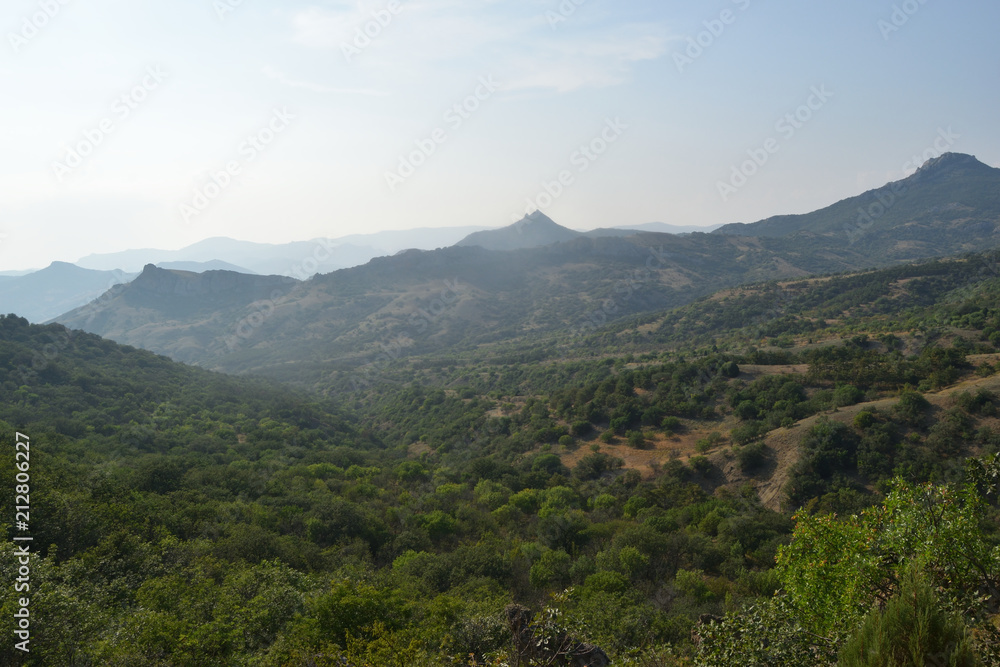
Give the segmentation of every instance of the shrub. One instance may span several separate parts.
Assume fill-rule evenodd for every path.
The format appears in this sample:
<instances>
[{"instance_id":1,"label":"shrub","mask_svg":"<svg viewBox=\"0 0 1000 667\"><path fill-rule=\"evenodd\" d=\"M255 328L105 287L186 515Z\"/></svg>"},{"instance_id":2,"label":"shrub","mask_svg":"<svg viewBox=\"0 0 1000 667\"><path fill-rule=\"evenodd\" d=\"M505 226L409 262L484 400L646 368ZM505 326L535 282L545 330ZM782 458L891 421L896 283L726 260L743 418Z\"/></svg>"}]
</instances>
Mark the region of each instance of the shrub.
<instances>
[{"instance_id":1,"label":"shrub","mask_svg":"<svg viewBox=\"0 0 1000 667\"><path fill-rule=\"evenodd\" d=\"M921 393L909 389L903 391L900 395L899 401L893 408L895 412L910 423L917 423L922 421L930 407L930 403L924 397Z\"/></svg>"},{"instance_id":2,"label":"shrub","mask_svg":"<svg viewBox=\"0 0 1000 667\"><path fill-rule=\"evenodd\" d=\"M669 416L662 420L661 427L664 431L677 432L682 429L682 422L677 417Z\"/></svg>"},{"instance_id":3,"label":"shrub","mask_svg":"<svg viewBox=\"0 0 1000 667\"><path fill-rule=\"evenodd\" d=\"M900 593L888 603L884 611L875 608L866 618L862 627L846 644L839 654L838 665L845 667L874 667L940 665L955 667L974 667L982 664L974 653L966 628L961 620L950 616L941 609L932 589L916 572L910 571L904 578Z\"/></svg>"},{"instance_id":4,"label":"shrub","mask_svg":"<svg viewBox=\"0 0 1000 667\"><path fill-rule=\"evenodd\" d=\"M864 392L860 389L852 385L840 385L834 391L834 395L833 402L836 407L843 407L857 404L863 400L864 396Z\"/></svg>"},{"instance_id":5,"label":"shrub","mask_svg":"<svg viewBox=\"0 0 1000 667\"><path fill-rule=\"evenodd\" d=\"M749 472L759 467L764 464L767 458L767 446L762 442L758 441L742 446L734 448L740 469L744 472Z\"/></svg>"}]
</instances>

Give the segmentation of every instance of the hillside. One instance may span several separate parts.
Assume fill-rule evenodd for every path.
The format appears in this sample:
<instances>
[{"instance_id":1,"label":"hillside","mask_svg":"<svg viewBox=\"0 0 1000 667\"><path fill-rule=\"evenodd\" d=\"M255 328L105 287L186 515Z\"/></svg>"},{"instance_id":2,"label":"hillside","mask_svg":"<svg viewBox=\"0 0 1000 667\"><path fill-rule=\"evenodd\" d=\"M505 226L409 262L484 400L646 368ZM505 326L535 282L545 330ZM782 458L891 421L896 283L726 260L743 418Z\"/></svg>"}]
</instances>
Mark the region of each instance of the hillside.
<instances>
[{"instance_id":1,"label":"hillside","mask_svg":"<svg viewBox=\"0 0 1000 667\"><path fill-rule=\"evenodd\" d=\"M699 618L768 601L795 581L773 564L793 533L790 511L803 506L849 516L883 500L892 475L906 484L962 479L962 461L1000 450L996 373L1000 285L993 256L972 256L877 271L749 285L714 294L683 307L584 333L539 357L536 338L399 356L364 376L348 370L325 377L326 398L306 397L255 381L227 378L57 326L36 327L16 318L0 318L0 429L29 433L45 467L32 500L46 518L33 575L42 591L59 590L59 596L38 598L37 655L58 656L72 645L97 664L150 662L284 665L305 661L389 665L500 664L510 656L504 608L516 601L560 620L539 630L555 637L566 626L620 660L637 655L648 664L682 665L732 645L724 636L692 644ZM254 296L244 282L265 277L186 274L148 267L136 282L163 312L207 316L204 304ZM449 268L473 290L518 283L516 275L483 271L489 251L454 247ZM436 254L416 252L381 261L428 280L440 269ZM385 270L336 285L346 295L390 289L400 277ZM762 632L781 634L791 621L764 613ZM337 273L291 286L329 289ZM561 245L535 251L542 259L567 250Z\"/></svg>"},{"instance_id":2,"label":"hillside","mask_svg":"<svg viewBox=\"0 0 1000 667\"><path fill-rule=\"evenodd\" d=\"M69 316L61 319L82 330L101 333L111 339L168 354L178 361L197 362L207 353L232 349L245 331L251 331L257 320L242 322L243 313L255 313L290 292L299 281L285 276L256 276L227 271L208 271L201 273L163 269L149 264L131 284L110 290L98 300L71 312ZM165 320L188 323L181 334L162 325Z\"/></svg>"},{"instance_id":3,"label":"hillside","mask_svg":"<svg viewBox=\"0 0 1000 667\"><path fill-rule=\"evenodd\" d=\"M908 177L809 214L777 216L756 223L725 225L712 233L718 234L793 239L805 248L832 243L847 243L883 263L976 251L995 246L1000 238L1000 170L983 164L970 155L947 153L929 161Z\"/></svg>"},{"instance_id":4,"label":"hillside","mask_svg":"<svg viewBox=\"0 0 1000 667\"><path fill-rule=\"evenodd\" d=\"M595 323L633 313L669 308L752 277L805 275L806 270L778 260L774 254L742 239L701 234L685 236L646 233L624 238L583 238L539 248L502 252L473 247L455 247L426 252L411 251L298 283L278 283L256 289L257 277L228 276L246 297L213 300L196 293L182 299L162 299L145 288L145 276L128 288L110 292L100 302L57 318L59 322L186 361L229 372L256 372L312 385L334 368L364 366L386 352L395 357L445 350L455 352L483 346L503 345L593 327ZM208 272L192 284L210 280Z\"/></svg>"}]
</instances>

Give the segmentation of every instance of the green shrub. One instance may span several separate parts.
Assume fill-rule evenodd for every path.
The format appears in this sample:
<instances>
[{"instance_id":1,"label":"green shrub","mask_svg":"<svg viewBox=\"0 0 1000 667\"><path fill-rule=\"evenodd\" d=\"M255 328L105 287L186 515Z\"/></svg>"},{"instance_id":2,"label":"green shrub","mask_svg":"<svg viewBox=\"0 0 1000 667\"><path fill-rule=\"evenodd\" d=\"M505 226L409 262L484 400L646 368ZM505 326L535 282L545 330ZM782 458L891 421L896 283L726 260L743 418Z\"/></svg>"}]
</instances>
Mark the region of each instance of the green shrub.
<instances>
[{"instance_id":1,"label":"green shrub","mask_svg":"<svg viewBox=\"0 0 1000 667\"><path fill-rule=\"evenodd\" d=\"M975 667L982 664L976 656L966 629L962 621L947 614L941 609L932 589L916 572L911 571L905 575L900 593L888 603L884 611L875 609L868 615L859 631L847 641L839 655L838 666L845 667L921 667L925 665L938 665L952 667Z\"/></svg>"},{"instance_id":2,"label":"green shrub","mask_svg":"<svg viewBox=\"0 0 1000 667\"><path fill-rule=\"evenodd\" d=\"M744 472L749 472L758 468L766 462L767 456L767 447L763 442L760 441L733 448L736 455L740 468Z\"/></svg>"}]
</instances>

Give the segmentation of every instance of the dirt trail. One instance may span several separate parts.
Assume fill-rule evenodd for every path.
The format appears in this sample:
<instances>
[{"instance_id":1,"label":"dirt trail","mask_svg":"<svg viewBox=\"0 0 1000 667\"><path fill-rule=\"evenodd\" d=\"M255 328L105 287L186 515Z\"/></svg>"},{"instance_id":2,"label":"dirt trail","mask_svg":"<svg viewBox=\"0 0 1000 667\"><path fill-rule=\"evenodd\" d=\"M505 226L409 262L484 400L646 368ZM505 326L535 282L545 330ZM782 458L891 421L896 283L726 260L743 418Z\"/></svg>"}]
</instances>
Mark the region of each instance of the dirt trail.
<instances>
[{"instance_id":1,"label":"dirt trail","mask_svg":"<svg viewBox=\"0 0 1000 667\"><path fill-rule=\"evenodd\" d=\"M782 490L789 478L789 471L798 459L798 445L805 433L822 417L850 425L858 413L870 409L888 410L899 400L894 397L859 404L815 415L799 422L789 429L782 428L772 431L764 440L774 453L776 461L773 472L764 479L756 478L758 494L763 504L771 509L778 510L782 499ZM936 408L945 409L951 407L954 396L966 391L974 392L983 389L1000 392L1000 375L984 378L978 378L967 380L935 393L925 393L924 397ZM724 471L728 480L733 483L752 479L741 473L733 461L729 461Z\"/></svg>"}]
</instances>

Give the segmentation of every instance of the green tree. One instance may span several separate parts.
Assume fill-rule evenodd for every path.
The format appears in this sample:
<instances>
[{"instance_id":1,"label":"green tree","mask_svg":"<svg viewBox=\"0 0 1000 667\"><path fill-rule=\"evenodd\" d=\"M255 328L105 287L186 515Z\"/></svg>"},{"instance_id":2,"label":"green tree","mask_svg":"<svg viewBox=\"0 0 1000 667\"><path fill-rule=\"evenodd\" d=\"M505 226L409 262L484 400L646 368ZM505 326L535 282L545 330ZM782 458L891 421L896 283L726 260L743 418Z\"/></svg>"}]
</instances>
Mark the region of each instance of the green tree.
<instances>
[{"instance_id":1,"label":"green tree","mask_svg":"<svg viewBox=\"0 0 1000 667\"><path fill-rule=\"evenodd\" d=\"M976 667L982 664L974 652L968 632L962 620L943 611L933 591L914 567L904 577L900 591L882 610L876 609L869 613L859 631L847 641L839 656L838 666L843 667L922 667L926 665L937 665L951 667Z\"/></svg>"}]
</instances>

